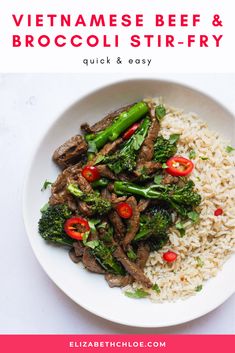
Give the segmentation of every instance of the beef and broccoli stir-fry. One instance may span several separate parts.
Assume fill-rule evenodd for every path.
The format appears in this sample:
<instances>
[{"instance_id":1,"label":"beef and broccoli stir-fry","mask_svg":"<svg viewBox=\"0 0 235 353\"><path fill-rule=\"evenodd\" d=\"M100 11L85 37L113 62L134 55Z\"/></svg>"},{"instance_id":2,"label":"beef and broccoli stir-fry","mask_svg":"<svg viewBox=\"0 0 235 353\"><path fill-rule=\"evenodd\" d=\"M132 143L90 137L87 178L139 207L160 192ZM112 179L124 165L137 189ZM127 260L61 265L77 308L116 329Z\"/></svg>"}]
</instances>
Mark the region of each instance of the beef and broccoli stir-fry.
<instances>
[{"instance_id":1,"label":"beef and broccoli stir-fry","mask_svg":"<svg viewBox=\"0 0 235 353\"><path fill-rule=\"evenodd\" d=\"M180 135L174 134L167 139L159 134L162 120L166 114L165 106L142 101L119 109L92 126L86 123L81 125L82 135L77 135L68 140L53 153L53 160L62 169L56 181L52 184L49 202L41 211L42 215L39 221L39 233L46 241L69 247L69 255L75 263L82 262L89 271L103 274L110 287L123 287L136 281L146 288L151 288L153 284L144 273L144 268L151 251L157 251L168 243L168 229L178 225L196 213L195 209L200 203L201 197L194 189L194 184L188 177L193 169L193 162L177 154L177 145ZM171 262L176 260L177 254L168 250L163 256L164 261Z\"/></svg>"}]
</instances>

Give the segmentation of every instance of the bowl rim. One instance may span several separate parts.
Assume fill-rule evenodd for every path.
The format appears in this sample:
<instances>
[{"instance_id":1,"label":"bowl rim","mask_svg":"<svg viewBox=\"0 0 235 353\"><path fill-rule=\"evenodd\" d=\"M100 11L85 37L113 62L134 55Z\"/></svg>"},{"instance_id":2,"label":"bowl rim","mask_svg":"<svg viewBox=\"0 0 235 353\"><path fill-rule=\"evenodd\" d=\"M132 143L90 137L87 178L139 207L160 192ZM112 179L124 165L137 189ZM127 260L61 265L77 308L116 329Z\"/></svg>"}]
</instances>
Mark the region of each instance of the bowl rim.
<instances>
[{"instance_id":1,"label":"bowl rim","mask_svg":"<svg viewBox=\"0 0 235 353\"><path fill-rule=\"evenodd\" d=\"M165 84L171 84L179 86L185 89L191 90L209 99L219 106L227 113L235 118L234 113L213 96L190 85L182 83L177 80L171 80L159 78L139 77L135 78L131 78L116 80L100 85L94 89L87 91L73 101L64 109L54 117L51 123L47 125L45 131L40 135L36 145L32 151L28 161L24 178L22 193L22 213L24 225L29 243L38 262L46 274L63 293L77 304L89 312L97 316L110 322L113 322L122 325L131 327L148 328L156 328L176 326L199 318L207 314L222 305L235 291L235 287L228 290L222 301L219 297L217 301L213 302L213 305L208 305L207 309L200 313L189 314L184 320L176 319L168 320L168 323L158 324L140 324L142 323L131 324L125 320L115 319L110 319L106 314L102 315L93 308L91 308L87 305L82 303L72 294L61 286L44 264L30 235L32 231L27 218L27 203L26 199L27 189L29 184L32 165L35 158L48 133L49 133L61 118L70 110L85 99L105 89L127 83L135 83L141 81L159 82Z\"/></svg>"}]
</instances>

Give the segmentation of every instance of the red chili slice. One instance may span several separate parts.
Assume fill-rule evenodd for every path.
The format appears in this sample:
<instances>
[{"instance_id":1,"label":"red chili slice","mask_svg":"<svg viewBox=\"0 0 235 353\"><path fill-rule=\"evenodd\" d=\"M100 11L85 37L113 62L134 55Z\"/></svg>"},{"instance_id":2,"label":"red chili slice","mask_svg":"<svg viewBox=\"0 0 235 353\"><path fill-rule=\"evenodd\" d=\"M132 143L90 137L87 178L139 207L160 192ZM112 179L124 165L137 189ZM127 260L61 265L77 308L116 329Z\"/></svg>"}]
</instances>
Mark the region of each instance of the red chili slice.
<instances>
[{"instance_id":1,"label":"red chili slice","mask_svg":"<svg viewBox=\"0 0 235 353\"><path fill-rule=\"evenodd\" d=\"M223 214L223 209L219 208L215 210L214 213L215 216L219 216Z\"/></svg>"},{"instance_id":2,"label":"red chili slice","mask_svg":"<svg viewBox=\"0 0 235 353\"><path fill-rule=\"evenodd\" d=\"M163 254L163 258L166 262L170 263L174 262L177 258L177 254L175 252L171 251L168 251Z\"/></svg>"},{"instance_id":3,"label":"red chili slice","mask_svg":"<svg viewBox=\"0 0 235 353\"><path fill-rule=\"evenodd\" d=\"M88 221L80 217L72 217L67 220L64 225L64 229L67 235L72 238L78 240L82 240L85 233L89 231L90 231L90 227Z\"/></svg>"},{"instance_id":4,"label":"red chili slice","mask_svg":"<svg viewBox=\"0 0 235 353\"><path fill-rule=\"evenodd\" d=\"M140 123L136 123L134 124L124 133L123 138L124 140L128 140L135 132L139 127L140 125Z\"/></svg>"},{"instance_id":5,"label":"red chili slice","mask_svg":"<svg viewBox=\"0 0 235 353\"><path fill-rule=\"evenodd\" d=\"M191 173L194 167L194 165L192 161L186 158L180 156L176 156L171 158L166 162L167 167L166 170L167 173L173 176L186 176Z\"/></svg>"},{"instance_id":6,"label":"red chili slice","mask_svg":"<svg viewBox=\"0 0 235 353\"><path fill-rule=\"evenodd\" d=\"M117 205L116 209L120 217L126 219L130 219L128 218L132 217L133 212L132 208L128 203L122 202Z\"/></svg>"},{"instance_id":7,"label":"red chili slice","mask_svg":"<svg viewBox=\"0 0 235 353\"><path fill-rule=\"evenodd\" d=\"M92 166L85 166L82 171L82 175L87 181L92 182L96 181L96 180L100 179L100 174L97 168L98 167Z\"/></svg>"}]
</instances>

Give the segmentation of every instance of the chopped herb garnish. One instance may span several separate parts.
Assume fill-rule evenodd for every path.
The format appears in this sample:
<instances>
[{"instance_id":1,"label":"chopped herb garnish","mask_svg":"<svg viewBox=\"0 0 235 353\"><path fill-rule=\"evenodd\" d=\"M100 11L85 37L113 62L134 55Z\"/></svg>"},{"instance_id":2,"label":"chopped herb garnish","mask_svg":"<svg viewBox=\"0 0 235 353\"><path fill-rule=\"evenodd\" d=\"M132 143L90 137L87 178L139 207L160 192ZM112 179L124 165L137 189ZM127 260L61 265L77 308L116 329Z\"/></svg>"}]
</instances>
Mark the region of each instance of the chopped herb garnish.
<instances>
[{"instance_id":1,"label":"chopped herb garnish","mask_svg":"<svg viewBox=\"0 0 235 353\"><path fill-rule=\"evenodd\" d=\"M146 298L149 294L150 293L146 292L142 289L137 289L133 292L129 292L129 291L124 292L127 297L132 298L138 299L142 298Z\"/></svg>"},{"instance_id":2,"label":"chopped herb garnish","mask_svg":"<svg viewBox=\"0 0 235 353\"><path fill-rule=\"evenodd\" d=\"M96 227L95 226L100 223L100 220L96 219L90 219L88 222L91 229L91 230L96 231Z\"/></svg>"},{"instance_id":3,"label":"chopped herb garnish","mask_svg":"<svg viewBox=\"0 0 235 353\"><path fill-rule=\"evenodd\" d=\"M103 222L101 223L96 227L99 228L106 228L107 224L107 222Z\"/></svg>"},{"instance_id":4,"label":"chopped herb garnish","mask_svg":"<svg viewBox=\"0 0 235 353\"><path fill-rule=\"evenodd\" d=\"M226 148L226 152L230 153L234 151L235 151L235 148L231 147L233 146L228 145Z\"/></svg>"},{"instance_id":5,"label":"chopped herb garnish","mask_svg":"<svg viewBox=\"0 0 235 353\"><path fill-rule=\"evenodd\" d=\"M99 164L100 162L104 160L105 156L104 156L101 154L99 154L96 159L93 165Z\"/></svg>"},{"instance_id":6,"label":"chopped herb garnish","mask_svg":"<svg viewBox=\"0 0 235 353\"><path fill-rule=\"evenodd\" d=\"M177 222L175 226L176 226L176 228L179 232L181 237L183 237L184 236L186 232L184 226L185 225L181 222Z\"/></svg>"},{"instance_id":7,"label":"chopped herb garnish","mask_svg":"<svg viewBox=\"0 0 235 353\"><path fill-rule=\"evenodd\" d=\"M196 157L196 152L193 150L192 149L189 153L189 158L191 159L195 159Z\"/></svg>"},{"instance_id":8,"label":"chopped herb garnish","mask_svg":"<svg viewBox=\"0 0 235 353\"><path fill-rule=\"evenodd\" d=\"M154 178L154 183L158 185L162 183L161 182L163 178L163 176L161 175L156 175Z\"/></svg>"},{"instance_id":9,"label":"chopped herb garnish","mask_svg":"<svg viewBox=\"0 0 235 353\"><path fill-rule=\"evenodd\" d=\"M83 235L83 244L87 247L91 247L89 248L94 249L99 245L100 241L99 240L95 240L87 241L87 240L89 236L90 232L89 231L87 232ZM90 225L90 222L89 223Z\"/></svg>"},{"instance_id":10,"label":"chopped herb garnish","mask_svg":"<svg viewBox=\"0 0 235 353\"><path fill-rule=\"evenodd\" d=\"M86 150L90 153L97 153L98 149L97 151L97 147L95 141L92 141L92 140L88 142L88 150Z\"/></svg>"},{"instance_id":11,"label":"chopped herb garnish","mask_svg":"<svg viewBox=\"0 0 235 353\"><path fill-rule=\"evenodd\" d=\"M133 146L134 150L138 151L142 144L145 138L143 135L140 135L136 134L133 138Z\"/></svg>"},{"instance_id":12,"label":"chopped herb garnish","mask_svg":"<svg viewBox=\"0 0 235 353\"><path fill-rule=\"evenodd\" d=\"M195 178L199 181L201 181L200 177L198 176Z\"/></svg>"},{"instance_id":13,"label":"chopped herb garnish","mask_svg":"<svg viewBox=\"0 0 235 353\"><path fill-rule=\"evenodd\" d=\"M195 211L190 212L188 213L188 217L192 222L196 223L199 219L199 214Z\"/></svg>"},{"instance_id":14,"label":"chopped herb garnish","mask_svg":"<svg viewBox=\"0 0 235 353\"><path fill-rule=\"evenodd\" d=\"M137 259L137 255L136 254L133 250L133 249L130 248L127 252L127 255L129 259L135 261Z\"/></svg>"},{"instance_id":15,"label":"chopped herb garnish","mask_svg":"<svg viewBox=\"0 0 235 353\"><path fill-rule=\"evenodd\" d=\"M163 163L162 165L162 169L167 169L168 167L166 163Z\"/></svg>"},{"instance_id":16,"label":"chopped herb garnish","mask_svg":"<svg viewBox=\"0 0 235 353\"><path fill-rule=\"evenodd\" d=\"M171 134L169 138L169 142L172 144L173 144L177 143L180 137L180 134Z\"/></svg>"},{"instance_id":17,"label":"chopped herb garnish","mask_svg":"<svg viewBox=\"0 0 235 353\"><path fill-rule=\"evenodd\" d=\"M203 156L198 157L202 160L208 160L210 158Z\"/></svg>"},{"instance_id":18,"label":"chopped herb garnish","mask_svg":"<svg viewBox=\"0 0 235 353\"><path fill-rule=\"evenodd\" d=\"M197 265L199 267L203 267L204 266L204 262L203 261L200 257L196 257Z\"/></svg>"},{"instance_id":19,"label":"chopped herb garnish","mask_svg":"<svg viewBox=\"0 0 235 353\"><path fill-rule=\"evenodd\" d=\"M100 243L99 240L95 240L91 241L85 242L85 246L88 247L92 248L90 249L95 249L99 244Z\"/></svg>"},{"instance_id":20,"label":"chopped herb garnish","mask_svg":"<svg viewBox=\"0 0 235 353\"><path fill-rule=\"evenodd\" d=\"M152 290L153 290L159 294L161 291L158 285L159 284L155 284L152 286Z\"/></svg>"},{"instance_id":21,"label":"chopped herb garnish","mask_svg":"<svg viewBox=\"0 0 235 353\"><path fill-rule=\"evenodd\" d=\"M43 191L47 189L47 188L53 184L54 183L47 180L45 180L43 185L41 189L41 191Z\"/></svg>"},{"instance_id":22,"label":"chopped herb garnish","mask_svg":"<svg viewBox=\"0 0 235 353\"><path fill-rule=\"evenodd\" d=\"M157 119L160 121L163 119L166 114L166 110L164 106L162 105L158 105L157 107L156 105L155 111Z\"/></svg>"},{"instance_id":23,"label":"chopped herb garnish","mask_svg":"<svg viewBox=\"0 0 235 353\"><path fill-rule=\"evenodd\" d=\"M203 286L202 285L198 285L195 289L196 292L200 292L202 290Z\"/></svg>"},{"instance_id":24,"label":"chopped herb garnish","mask_svg":"<svg viewBox=\"0 0 235 353\"><path fill-rule=\"evenodd\" d=\"M89 232L85 232L82 239L83 241L83 243L86 247L88 237L89 237L90 232L88 231Z\"/></svg>"}]
</instances>

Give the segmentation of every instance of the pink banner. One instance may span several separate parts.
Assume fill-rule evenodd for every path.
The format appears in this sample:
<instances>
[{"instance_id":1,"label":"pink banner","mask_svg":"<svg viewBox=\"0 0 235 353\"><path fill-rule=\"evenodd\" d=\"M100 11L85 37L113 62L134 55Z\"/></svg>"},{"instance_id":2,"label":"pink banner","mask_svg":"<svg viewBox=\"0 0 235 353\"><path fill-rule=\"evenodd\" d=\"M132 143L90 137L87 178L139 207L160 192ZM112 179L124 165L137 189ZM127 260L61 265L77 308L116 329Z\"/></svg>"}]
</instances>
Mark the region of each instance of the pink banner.
<instances>
[{"instance_id":1,"label":"pink banner","mask_svg":"<svg viewBox=\"0 0 235 353\"><path fill-rule=\"evenodd\" d=\"M94 352L101 353L114 353L119 352L124 353L128 352L137 353L141 352L146 353L151 352L174 353L192 353L207 352L220 353L226 351L226 353L234 352L235 336L229 335L0 335L0 352L5 353L44 353L48 352L65 353L84 353Z\"/></svg>"}]
</instances>

